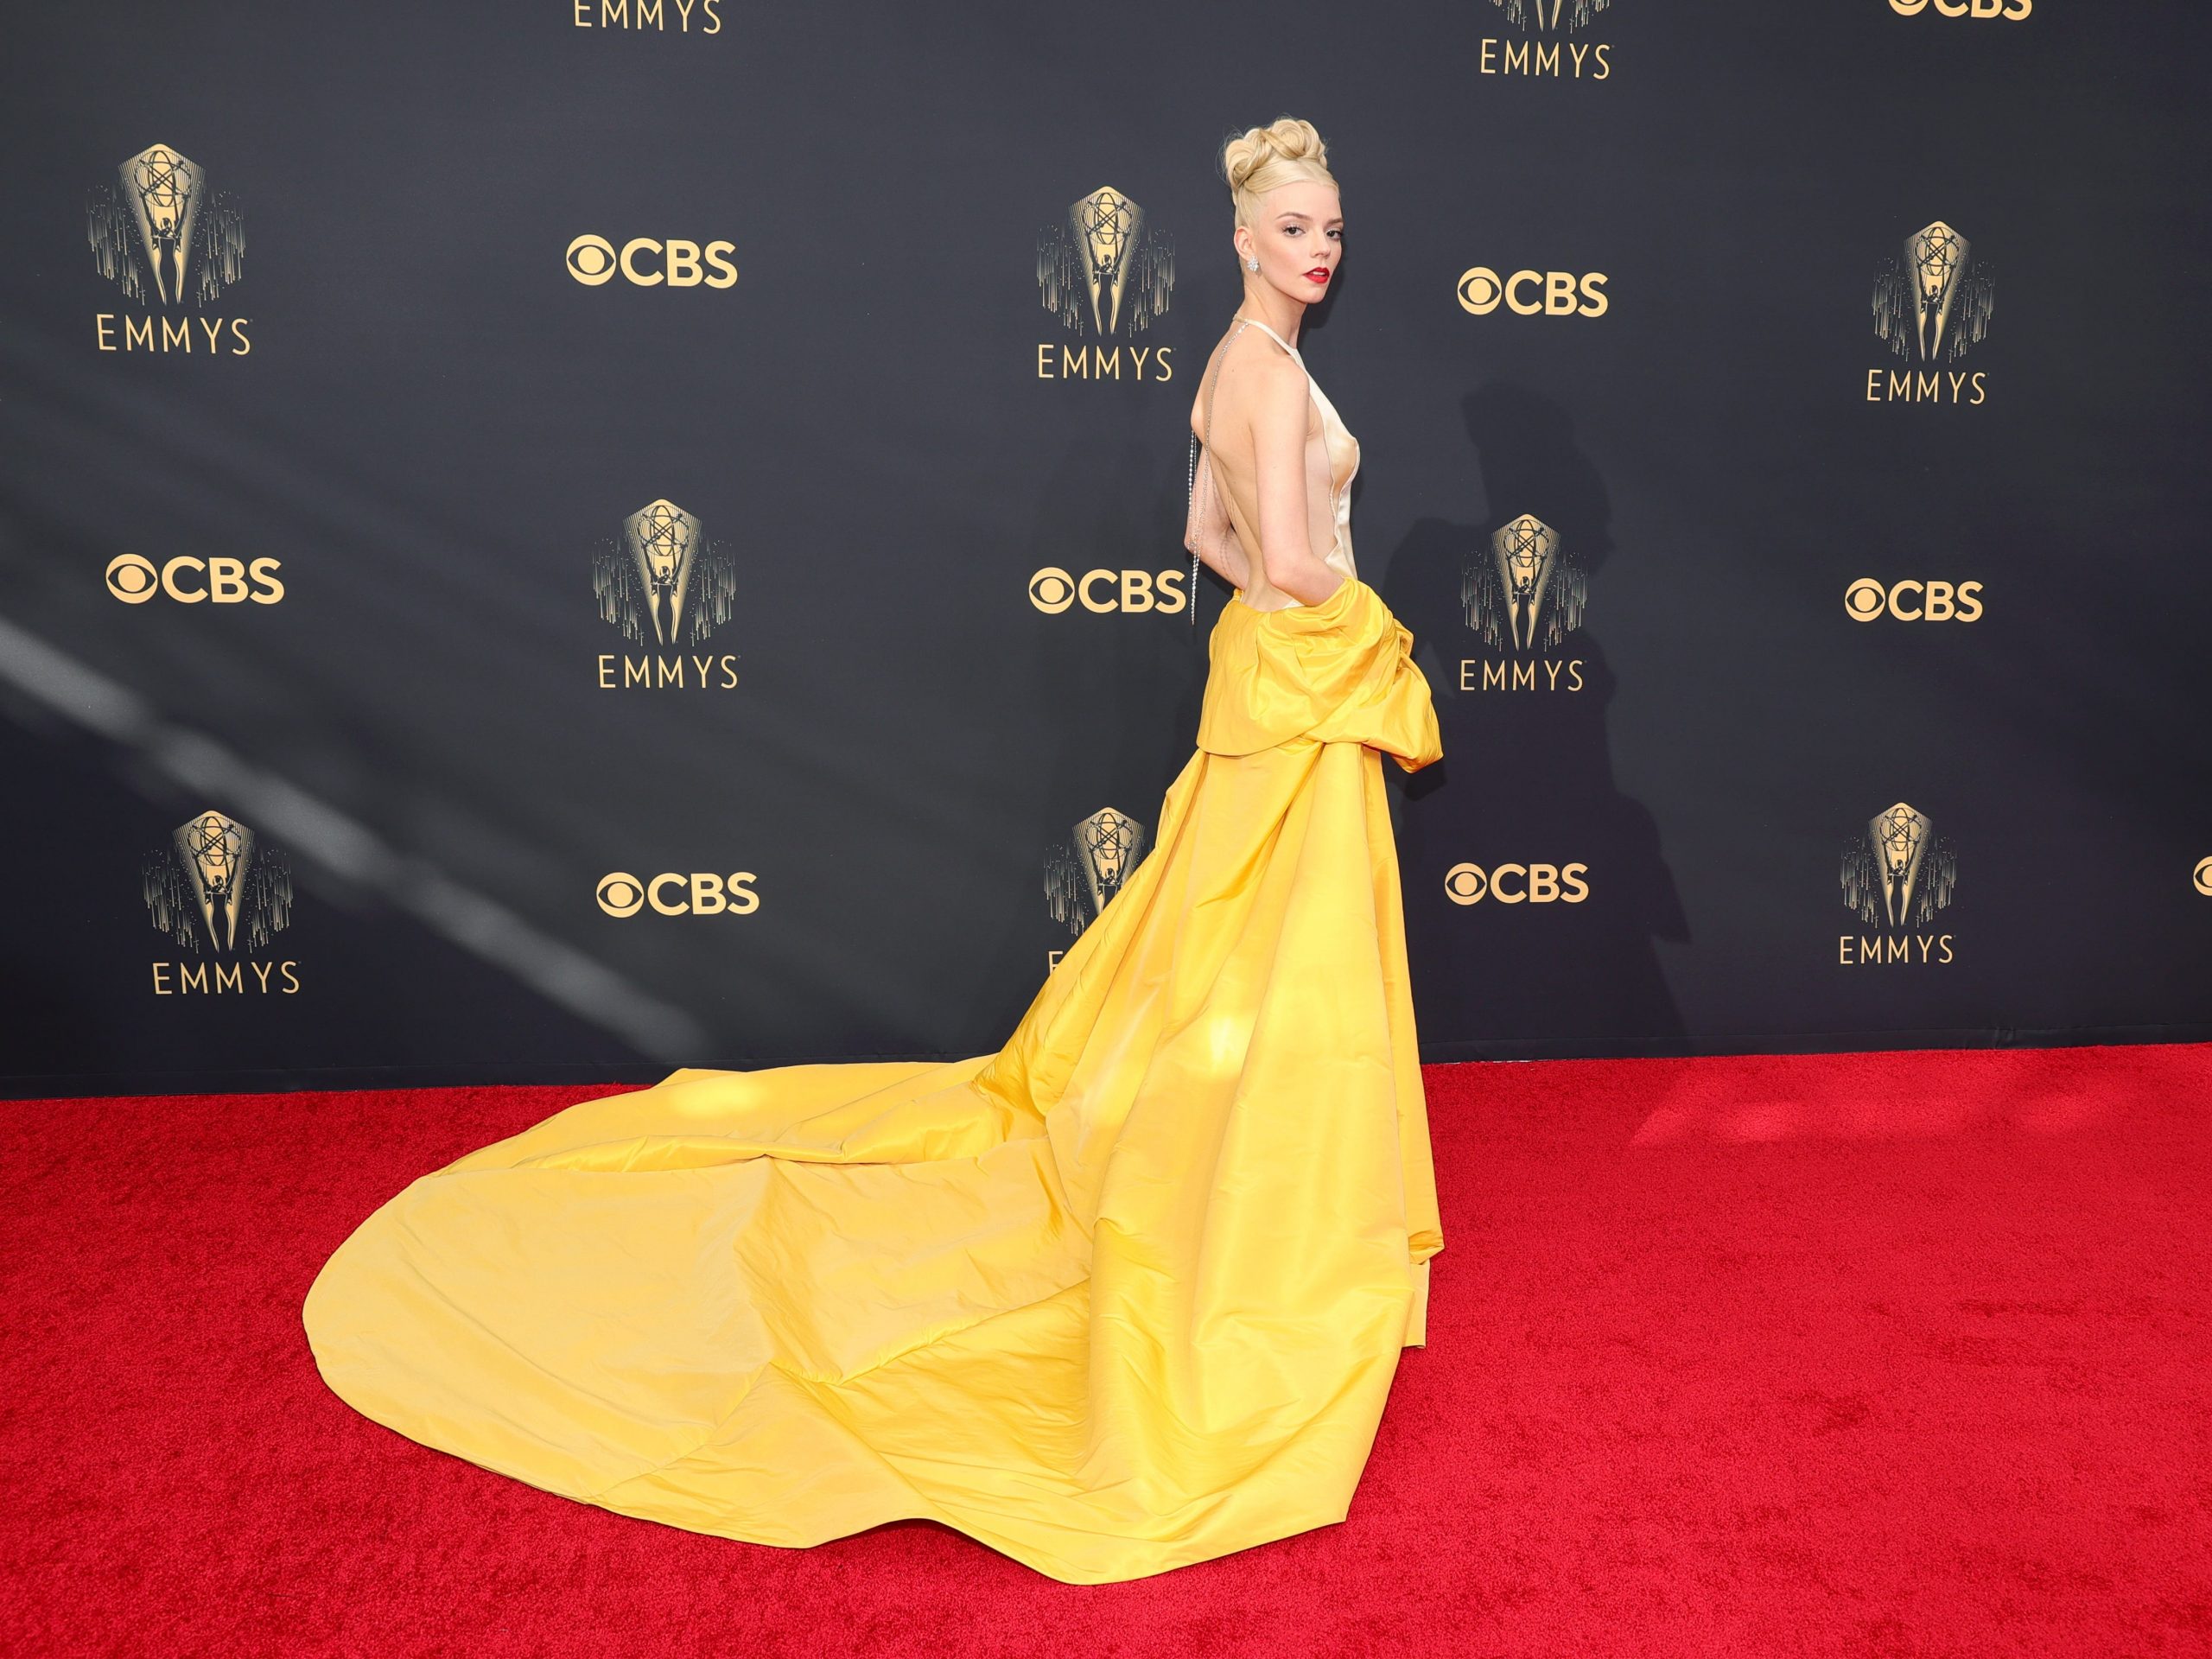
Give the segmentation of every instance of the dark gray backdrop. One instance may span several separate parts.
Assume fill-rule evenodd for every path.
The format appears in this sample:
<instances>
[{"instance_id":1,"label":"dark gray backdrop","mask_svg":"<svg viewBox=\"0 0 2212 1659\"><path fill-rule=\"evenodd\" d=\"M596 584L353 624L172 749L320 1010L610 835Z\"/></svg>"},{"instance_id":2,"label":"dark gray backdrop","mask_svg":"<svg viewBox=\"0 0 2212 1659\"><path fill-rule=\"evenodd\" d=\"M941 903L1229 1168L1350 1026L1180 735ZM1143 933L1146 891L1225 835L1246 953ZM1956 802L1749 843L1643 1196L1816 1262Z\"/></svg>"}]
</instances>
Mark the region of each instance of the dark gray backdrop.
<instances>
[{"instance_id":1,"label":"dark gray backdrop","mask_svg":"<svg viewBox=\"0 0 2212 1659\"><path fill-rule=\"evenodd\" d=\"M1194 374L1238 297L1217 150L1228 132L1290 111L1325 134L1349 219L1342 289L1308 322L1306 358L1364 448L1353 514L1361 569L1417 636L1448 759L1395 788L1421 1032L1429 1058L2206 1036L2212 959L2206 698L2203 10L2038 0L2025 20L1898 15L1888 0L1624 0L1553 35L1494 4L766 7L717 0L718 31L576 26L572 0L394 4L368 9L119 4L22 11L1 78L6 390L0 398L0 747L14 830L3 966L11 1093L658 1076L669 1065L982 1053L1003 1039L1071 931L1044 904L1046 853L1103 806L1150 823L1191 747L1218 582L1201 577L1198 614L1041 613L1027 594L1039 568L1177 570ZM249 318L249 355L99 350L98 317L162 317L94 270L86 203L153 143L189 156L243 217L241 278L190 317ZM194 960L149 921L141 870L179 823L209 807L250 826L290 864L294 910L259 957L295 962L297 994L156 994L153 963ZM738 688L603 691L600 654L640 654L597 613L591 561L632 512L664 497L694 512L736 568L735 613L697 653L737 653ZM1169 309L1119 346L1171 349L1168 380L1040 378L1037 348L1083 345L1038 302L1039 231L1101 185L1127 193L1175 245ZM1589 575L1580 693L1461 692L1463 562L1523 512L1553 526ZM1951 368L1985 376L1980 406L1868 403L1867 371L1911 367L1875 338L1869 296L1909 234L1939 219L1962 231L1994 299L1986 335ZM1924 811L1957 859L1947 962L1849 965L1839 861L1895 801ZM578 283L563 252L581 234L731 241L741 278L727 290ZM102 573L119 554L280 560L281 604L118 603ZM762 900L751 915L610 918L593 897L602 875L745 870ZM1604 317L1471 315L1454 289L1471 267L1606 275ZM1851 620L1842 595L1858 578L1984 583L1974 624ZM1581 904L1450 903L1451 868L1586 863ZM1586 48L1582 79L1482 73L1533 39Z\"/></svg>"}]
</instances>

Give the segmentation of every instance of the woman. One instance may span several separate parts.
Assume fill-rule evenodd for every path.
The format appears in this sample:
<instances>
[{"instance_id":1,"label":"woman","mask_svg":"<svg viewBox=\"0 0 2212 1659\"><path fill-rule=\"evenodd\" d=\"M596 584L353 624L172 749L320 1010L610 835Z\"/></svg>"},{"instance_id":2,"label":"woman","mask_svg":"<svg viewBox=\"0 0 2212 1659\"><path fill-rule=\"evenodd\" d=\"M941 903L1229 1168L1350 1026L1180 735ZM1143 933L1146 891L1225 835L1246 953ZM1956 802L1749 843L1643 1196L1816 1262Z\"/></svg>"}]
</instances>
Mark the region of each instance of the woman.
<instances>
[{"instance_id":1,"label":"woman","mask_svg":"<svg viewBox=\"0 0 2212 1659\"><path fill-rule=\"evenodd\" d=\"M416 1182L373 1215L329 1260L307 1298L304 1319L321 1375L349 1404L410 1437L551 1491L628 1514L762 1544L810 1546L901 1516L938 1519L1064 1582L1135 1579L1344 1519L1402 1348L1423 1342L1428 1257L1441 1247L1380 754L1412 771L1440 757L1436 718L1407 633L1352 569L1345 493L1357 450L1287 341L1338 268L1341 219L1320 140L1308 124L1284 118L1225 147L1245 297L1192 419L1215 429L1187 539L1238 588L1214 629L1197 750L1166 794L1154 847L1059 962L1000 1052L964 1060L679 1071L654 1088L583 1103Z\"/></svg>"}]
</instances>

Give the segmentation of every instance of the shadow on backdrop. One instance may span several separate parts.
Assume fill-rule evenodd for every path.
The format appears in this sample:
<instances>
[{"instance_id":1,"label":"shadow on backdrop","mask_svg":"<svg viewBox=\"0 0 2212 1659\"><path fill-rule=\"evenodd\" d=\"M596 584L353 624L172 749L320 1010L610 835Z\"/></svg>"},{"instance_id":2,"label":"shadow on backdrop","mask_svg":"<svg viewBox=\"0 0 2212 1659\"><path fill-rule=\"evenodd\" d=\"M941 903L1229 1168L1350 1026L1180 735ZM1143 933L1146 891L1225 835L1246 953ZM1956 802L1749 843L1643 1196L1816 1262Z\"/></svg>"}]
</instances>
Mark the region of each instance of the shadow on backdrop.
<instances>
[{"instance_id":1,"label":"shadow on backdrop","mask_svg":"<svg viewBox=\"0 0 2212 1659\"><path fill-rule=\"evenodd\" d=\"M1688 942L1688 925L1649 810L1620 792L1613 777L1605 718L1618 684L1576 598L1585 589L1589 616L1608 615L1604 573L1615 556L1609 495L1564 410L1527 387L1493 382L1467 395L1461 408L1484 483L1485 514L1478 524L1419 519L1392 554L1382 597L1415 637L1415 656L1433 688L1446 759L1401 781L1400 843L1413 987L1425 1059L1683 1052L1688 1034L1657 959L1655 939ZM1524 552L1521 579L1535 596L1519 598L1497 549L1502 533ZM1535 865L1563 872L1557 883L1506 872L1499 867ZM1487 642L1477 620L1487 608L1497 644ZM1585 896L1563 873L1576 864Z\"/></svg>"}]
</instances>

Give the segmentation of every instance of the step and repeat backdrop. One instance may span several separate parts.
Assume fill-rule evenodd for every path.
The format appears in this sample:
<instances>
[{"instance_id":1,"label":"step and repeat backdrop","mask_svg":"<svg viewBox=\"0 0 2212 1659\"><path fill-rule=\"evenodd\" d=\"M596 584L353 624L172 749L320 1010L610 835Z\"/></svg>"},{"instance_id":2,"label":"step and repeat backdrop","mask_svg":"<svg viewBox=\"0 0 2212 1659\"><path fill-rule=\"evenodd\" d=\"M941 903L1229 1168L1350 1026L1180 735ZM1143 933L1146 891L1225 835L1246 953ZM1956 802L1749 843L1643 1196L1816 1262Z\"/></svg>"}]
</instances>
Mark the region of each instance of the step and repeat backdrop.
<instances>
[{"instance_id":1,"label":"step and repeat backdrop","mask_svg":"<svg viewBox=\"0 0 2212 1659\"><path fill-rule=\"evenodd\" d=\"M1447 758L1392 785L1421 1034L1430 1059L2212 1036L2212 591L2205 9L2177 0L1457 0L1456 3L766 5L745 0L515 0L346 6L118 2L16 16L4 70L4 386L0 391L0 749L12 824L2 1088L38 1093L658 1077L670 1067L982 1054L1001 1043L1056 960L1148 852L1164 788L1192 753L1209 632L1228 591L1180 545L1196 373L1240 299L1221 142L1287 112L1321 130L1348 218L1343 277L1301 343L1364 451L1353 512L1359 569L1415 635Z\"/></svg>"}]
</instances>

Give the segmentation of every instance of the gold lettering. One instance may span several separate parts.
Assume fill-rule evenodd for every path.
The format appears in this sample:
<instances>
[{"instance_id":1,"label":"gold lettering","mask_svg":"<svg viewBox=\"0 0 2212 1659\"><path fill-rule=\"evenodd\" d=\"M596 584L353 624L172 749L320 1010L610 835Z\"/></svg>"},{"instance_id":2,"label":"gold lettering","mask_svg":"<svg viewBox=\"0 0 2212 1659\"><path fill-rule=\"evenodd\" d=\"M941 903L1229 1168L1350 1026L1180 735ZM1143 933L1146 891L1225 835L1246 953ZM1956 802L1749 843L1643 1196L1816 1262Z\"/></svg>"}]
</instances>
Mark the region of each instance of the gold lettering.
<instances>
[{"instance_id":1,"label":"gold lettering","mask_svg":"<svg viewBox=\"0 0 2212 1659\"><path fill-rule=\"evenodd\" d=\"M632 659L624 658L624 683L625 689L634 684L642 684L650 688L652 682L652 662L650 658Z\"/></svg>"},{"instance_id":2,"label":"gold lettering","mask_svg":"<svg viewBox=\"0 0 2212 1659\"><path fill-rule=\"evenodd\" d=\"M190 319L183 317L174 321L165 316L162 321L162 350L165 353L181 344L181 349L189 354L192 338Z\"/></svg>"},{"instance_id":3,"label":"gold lettering","mask_svg":"<svg viewBox=\"0 0 2212 1659\"><path fill-rule=\"evenodd\" d=\"M237 603L247 597L246 569L243 560L218 555L208 560L209 594L216 603Z\"/></svg>"},{"instance_id":4,"label":"gold lettering","mask_svg":"<svg viewBox=\"0 0 2212 1659\"><path fill-rule=\"evenodd\" d=\"M1481 43L1480 65L1479 73L1485 75L1499 73L1492 65L1493 50L1498 43L1492 38L1484 38Z\"/></svg>"},{"instance_id":5,"label":"gold lettering","mask_svg":"<svg viewBox=\"0 0 2212 1659\"><path fill-rule=\"evenodd\" d=\"M721 666L725 677L724 689L734 688L738 683L738 677L734 667L734 653L724 655L721 659Z\"/></svg>"},{"instance_id":6,"label":"gold lettering","mask_svg":"<svg viewBox=\"0 0 2212 1659\"><path fill-rule=\"evenodd\" d=\"M125 320L125 351L137 348L142 344L146 350L154 349L153 318L149 315L143 318Z\"/></svg>"},{"instance_id":7,"label":"gold lettering","mask_svg":"<svg viewBox=\"0 0 2212 1659\"><path fill-rule=\"evenodd\" d=\"M664 32L662 0L636 0L636 27L643 29L649 16L656 29Z\"/></svg>"},{"instance_id":8,"label":"gold lettering","mask_svg":"<svg viewBox=\"0 0 2212 1659\"><path fill-rule=\"evenodd\" d=\"M114 320L113 314L95 314L97 350L111 353L118 348L111 342L111 325Z\"/></svg>"},{"instance_id":9,"label":"gold lettering","mask_svg":"<svg viewBox=\"0 0 2212 1659\"><path fill-rule=\"evenodd\" d=\"M221 319L200 319L200 325L207 334L209 354L216 354L222 325Z\"/></svg>"},{"instance_id":10,"label":"gold lettering","mask_svg":"<svg viewBox=\"0 0 2212 1659\"><path fill-rule=\"evenodd\" d=\"M166 982L170 964L162 962L156 962L151 964L155 995L166 995L174 994L169 988Z\"/></svg>"},{"instance_id":11,"label":"gold lettering","mask_svg":"<svg viewBox=\"0 0 2212 1659\"><path fill-rule=\"evenodd\" d=\"M257 976L261 991L266 995L269 986L269 978L271 969L271 964L258 963L252 964Z\"/></svg>"},{"instance_id":12,"label":"gold lettering","mask_svg":"<svg viewBox=\"0 0 2212 1659\"><path fill-rule=\"evenodd\" d=\"M227 966L217 965L214 976L214 989L218 994L226 989L242 994L243 988L241 966L234 962Z\"/></svg>"},{"instance_id":13,"label":"gold lettering","mask_svg":"<svg viewBox=\"0 0 2212 1659\"><path fill-rule=\"evenodd\" d=\"M601 689L616 689L613 677L614 658L613 653L600 653L598 658L598 683Z\"/></svg>"},{"instance_id":14,"label":"gold lettering","mask_svg":"<svg viewBox=\"0 0 2212 1659\"><path fill-rule=\"evenodd\" d=\"M683 683L683 659L680 657L675 659L656 659L659 677L658 682L658 687L664 688L672 684L680 688Z\"/></svg>"},{"instance_id":15,"label":"gold lettering","mask_svg":"<svg viewBox=\"0 0 2212 1659\"><path fill-rule=\"evenodd\" d=\"M1608 59L1609 45L1601 43L1594 48L1594 55L1599 65L1599 72L1592 79L1600 80L1608 79L1610 75L1610 67Z\"/></svg>"},{"instance_id":16,"label":"gold lettering","mask_svg":"<svg viewBox=\"0 0 2212 1659\"><path fill-rule=\"evenodd\" d=\"M204 995L207 990L207 971L202 964L181 964L179 968L181 990L187 991L196 988Z\"/></svg>"},{"instance_id":17,"label":"gold lettering","mask_svg":"<svg viewBox=\"0 0 2212 1659\"><path fill-rule=\"evenodd\" d=\"M713 25L702 32L709 35L718 33L721 28L721 20L715 10L719 0L702 0L702 10Z\"/></svg>"},{"instance_id":18,"label":"gold lettering","mask_svg":"<svg viewBox=\"0 0 2212 1659\"><path fill-rule=\"evenodd\" d=\"M1540 44L1536 53L1535 73L1548 74L1557 77L1560 67L1560 48L1556 43Z\"/></svg>"},{"instance_id":19,"label":"gold lettering","mask_svg":"<svg viewBox=\"0 0 2212 1659\"><path fill-rule=\"evenodd\" d=\"M1504 59L1506 73L1529 73L1530 50L1529 43L1524 41L1516 45L1509 43L1505 49Z\"/></svg>"}]
</instances>

